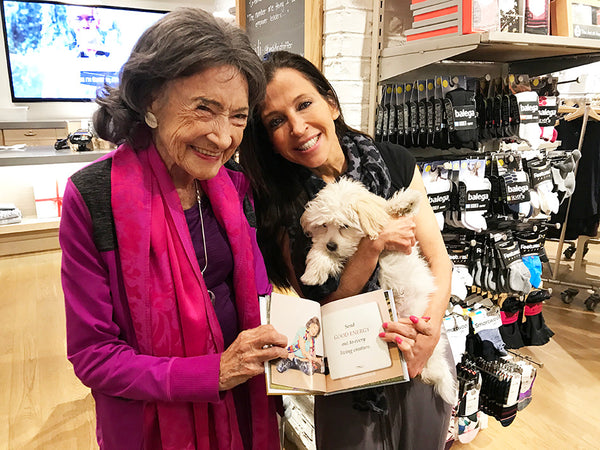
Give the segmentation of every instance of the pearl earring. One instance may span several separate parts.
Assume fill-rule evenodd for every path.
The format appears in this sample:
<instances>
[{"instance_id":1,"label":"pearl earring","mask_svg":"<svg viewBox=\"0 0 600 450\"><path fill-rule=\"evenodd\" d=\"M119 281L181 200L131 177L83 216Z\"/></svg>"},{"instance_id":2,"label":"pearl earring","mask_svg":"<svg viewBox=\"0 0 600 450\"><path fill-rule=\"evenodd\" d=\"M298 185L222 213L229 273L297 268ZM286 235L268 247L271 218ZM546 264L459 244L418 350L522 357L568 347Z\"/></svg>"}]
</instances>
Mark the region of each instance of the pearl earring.
<instances>
[{"instance_id":1,"label":"pearl earring","mask_svg":"<svg viewBox=\"0 0 600 450\"><path fill-rule=\"evenodd\" d=\"M158 127L158 122L156 117L152 112L148 111L145 115L144 120L145 118L145 122L150 128L154 129Z\"/></svg>"}]
</instances>

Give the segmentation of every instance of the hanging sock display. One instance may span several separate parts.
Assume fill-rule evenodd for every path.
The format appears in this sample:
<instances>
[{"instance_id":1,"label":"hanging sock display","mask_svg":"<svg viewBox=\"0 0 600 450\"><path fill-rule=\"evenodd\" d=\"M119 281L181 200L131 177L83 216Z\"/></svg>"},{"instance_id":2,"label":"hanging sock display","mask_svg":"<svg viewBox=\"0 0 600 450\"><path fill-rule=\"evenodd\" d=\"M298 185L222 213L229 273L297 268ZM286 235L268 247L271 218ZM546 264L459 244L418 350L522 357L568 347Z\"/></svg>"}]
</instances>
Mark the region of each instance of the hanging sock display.
<instances>
[{"instance_id":1,"label":"hanging sock display","mask_svg":"<svg viewBox=\"0 0 600 450\"><path fill-rule=\"evenodd\" d=\"M513 297L508 297L503 303L501 307L501 314L502 326L500 327L500 331L502 338L505 343L507 348L516 349L524 347L525 345L522 338L520 326L519 326L521 314L520 314L524 307L524 303Z\"/></svg>"},{"instance_id":2,"label":"hanging sock display","mask_svg":"<svg viewBox=\"0 0 600 450\"><path fill-rule=\"evenodd\" d=\"M529 346L540 346L546 344L555 333L546 325L542 312L543 306L543 301L549 299L551 295L550 291L546 289L534 290L528 295L523 309L520 329L524 345Z\"/></svg>"}]
</instances>

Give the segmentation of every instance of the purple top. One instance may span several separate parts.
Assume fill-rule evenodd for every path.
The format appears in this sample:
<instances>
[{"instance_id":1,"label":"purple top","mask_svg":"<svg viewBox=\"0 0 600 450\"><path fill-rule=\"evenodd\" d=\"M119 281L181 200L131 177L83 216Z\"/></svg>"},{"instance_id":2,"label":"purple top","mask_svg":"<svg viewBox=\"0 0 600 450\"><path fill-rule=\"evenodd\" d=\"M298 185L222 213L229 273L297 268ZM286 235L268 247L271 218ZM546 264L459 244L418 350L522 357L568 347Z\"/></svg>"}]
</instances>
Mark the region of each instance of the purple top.
<instances>
[{"instance_id":1,"label":"purple top","mask_svg":"<svg viewBox=\"0 0 600 450\"><path fill-rule=\"evenodd\" d=\"M208 200L205 196L202 200L202 215L204 223L204 235L206 239L208 261L203 276L207 289L215 294L214 308L222 330L225 348L229 347L239 333L236 309L233 297L233 257L225 231L219 225ZM205 268L204 242L198 205L184 211L198 263L201 269Z\"/></svg>"}]
</instances>

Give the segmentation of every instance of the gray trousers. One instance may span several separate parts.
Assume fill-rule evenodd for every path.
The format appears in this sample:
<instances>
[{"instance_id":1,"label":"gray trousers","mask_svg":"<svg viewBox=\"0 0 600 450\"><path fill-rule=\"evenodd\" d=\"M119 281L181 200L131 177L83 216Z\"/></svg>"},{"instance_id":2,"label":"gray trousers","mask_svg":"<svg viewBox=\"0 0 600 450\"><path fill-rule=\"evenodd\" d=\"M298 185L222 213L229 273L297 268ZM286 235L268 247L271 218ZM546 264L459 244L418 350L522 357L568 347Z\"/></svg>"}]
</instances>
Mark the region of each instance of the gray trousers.
<instances>
[{"instance_id":1,"label":"gray trousers","mask_svg":"<svg viewBox=\"0 0 600 450\"><path fill-rule=\"evenodd\" d=\"M443 449L445 444L453 405L448 405L434 392L433 387L416 380L384 387L388 408L387 414L380 414L374 411L361 411L352 407L353 397L351 392L326 396L316 396L314 416L317 448L322 450L339 449L369 450L374 449L436 450ZM451 362L450 366L455 367L446 334L442 331L441 340L445 340L447 347L447 356Z\"/></svg>"}]
</instances>

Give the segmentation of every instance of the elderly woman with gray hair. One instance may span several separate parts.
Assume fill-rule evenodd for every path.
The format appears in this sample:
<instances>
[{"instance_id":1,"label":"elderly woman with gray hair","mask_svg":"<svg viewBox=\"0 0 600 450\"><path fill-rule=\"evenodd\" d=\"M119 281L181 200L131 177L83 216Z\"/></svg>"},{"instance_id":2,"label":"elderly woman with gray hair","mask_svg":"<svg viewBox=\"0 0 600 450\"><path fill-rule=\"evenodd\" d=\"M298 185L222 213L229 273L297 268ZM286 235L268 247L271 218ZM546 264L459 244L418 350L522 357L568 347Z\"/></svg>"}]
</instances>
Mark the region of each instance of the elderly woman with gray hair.
<instances>
[{"instance_id":1,"label":"elderly woman with gray hair","mask_svg":"<svg viewBox=\"0 0 600 450\"><path fill-rule=\"evenodd\" d=\"M120 146L113 152L71 176L65 191L59 238L63 253L62 278L66 307L68 357L81 381L91 388L96 403L97 435L100 448L113 449L155 448L192 449L280 448L274 402L266 396L263 374L264 361L287 357L286 338L268 325L260 327L258 297L271 292L253 228L249 224L244 213L251 205L248 181L240 172L224 166L238 148L250 112L266 91L261 63L243 32L198 9L185 8L166 15L142 35L121 72L118 88L107 87L98 96L94 124L99 136Z\"/></svg>"}]
</instances>

